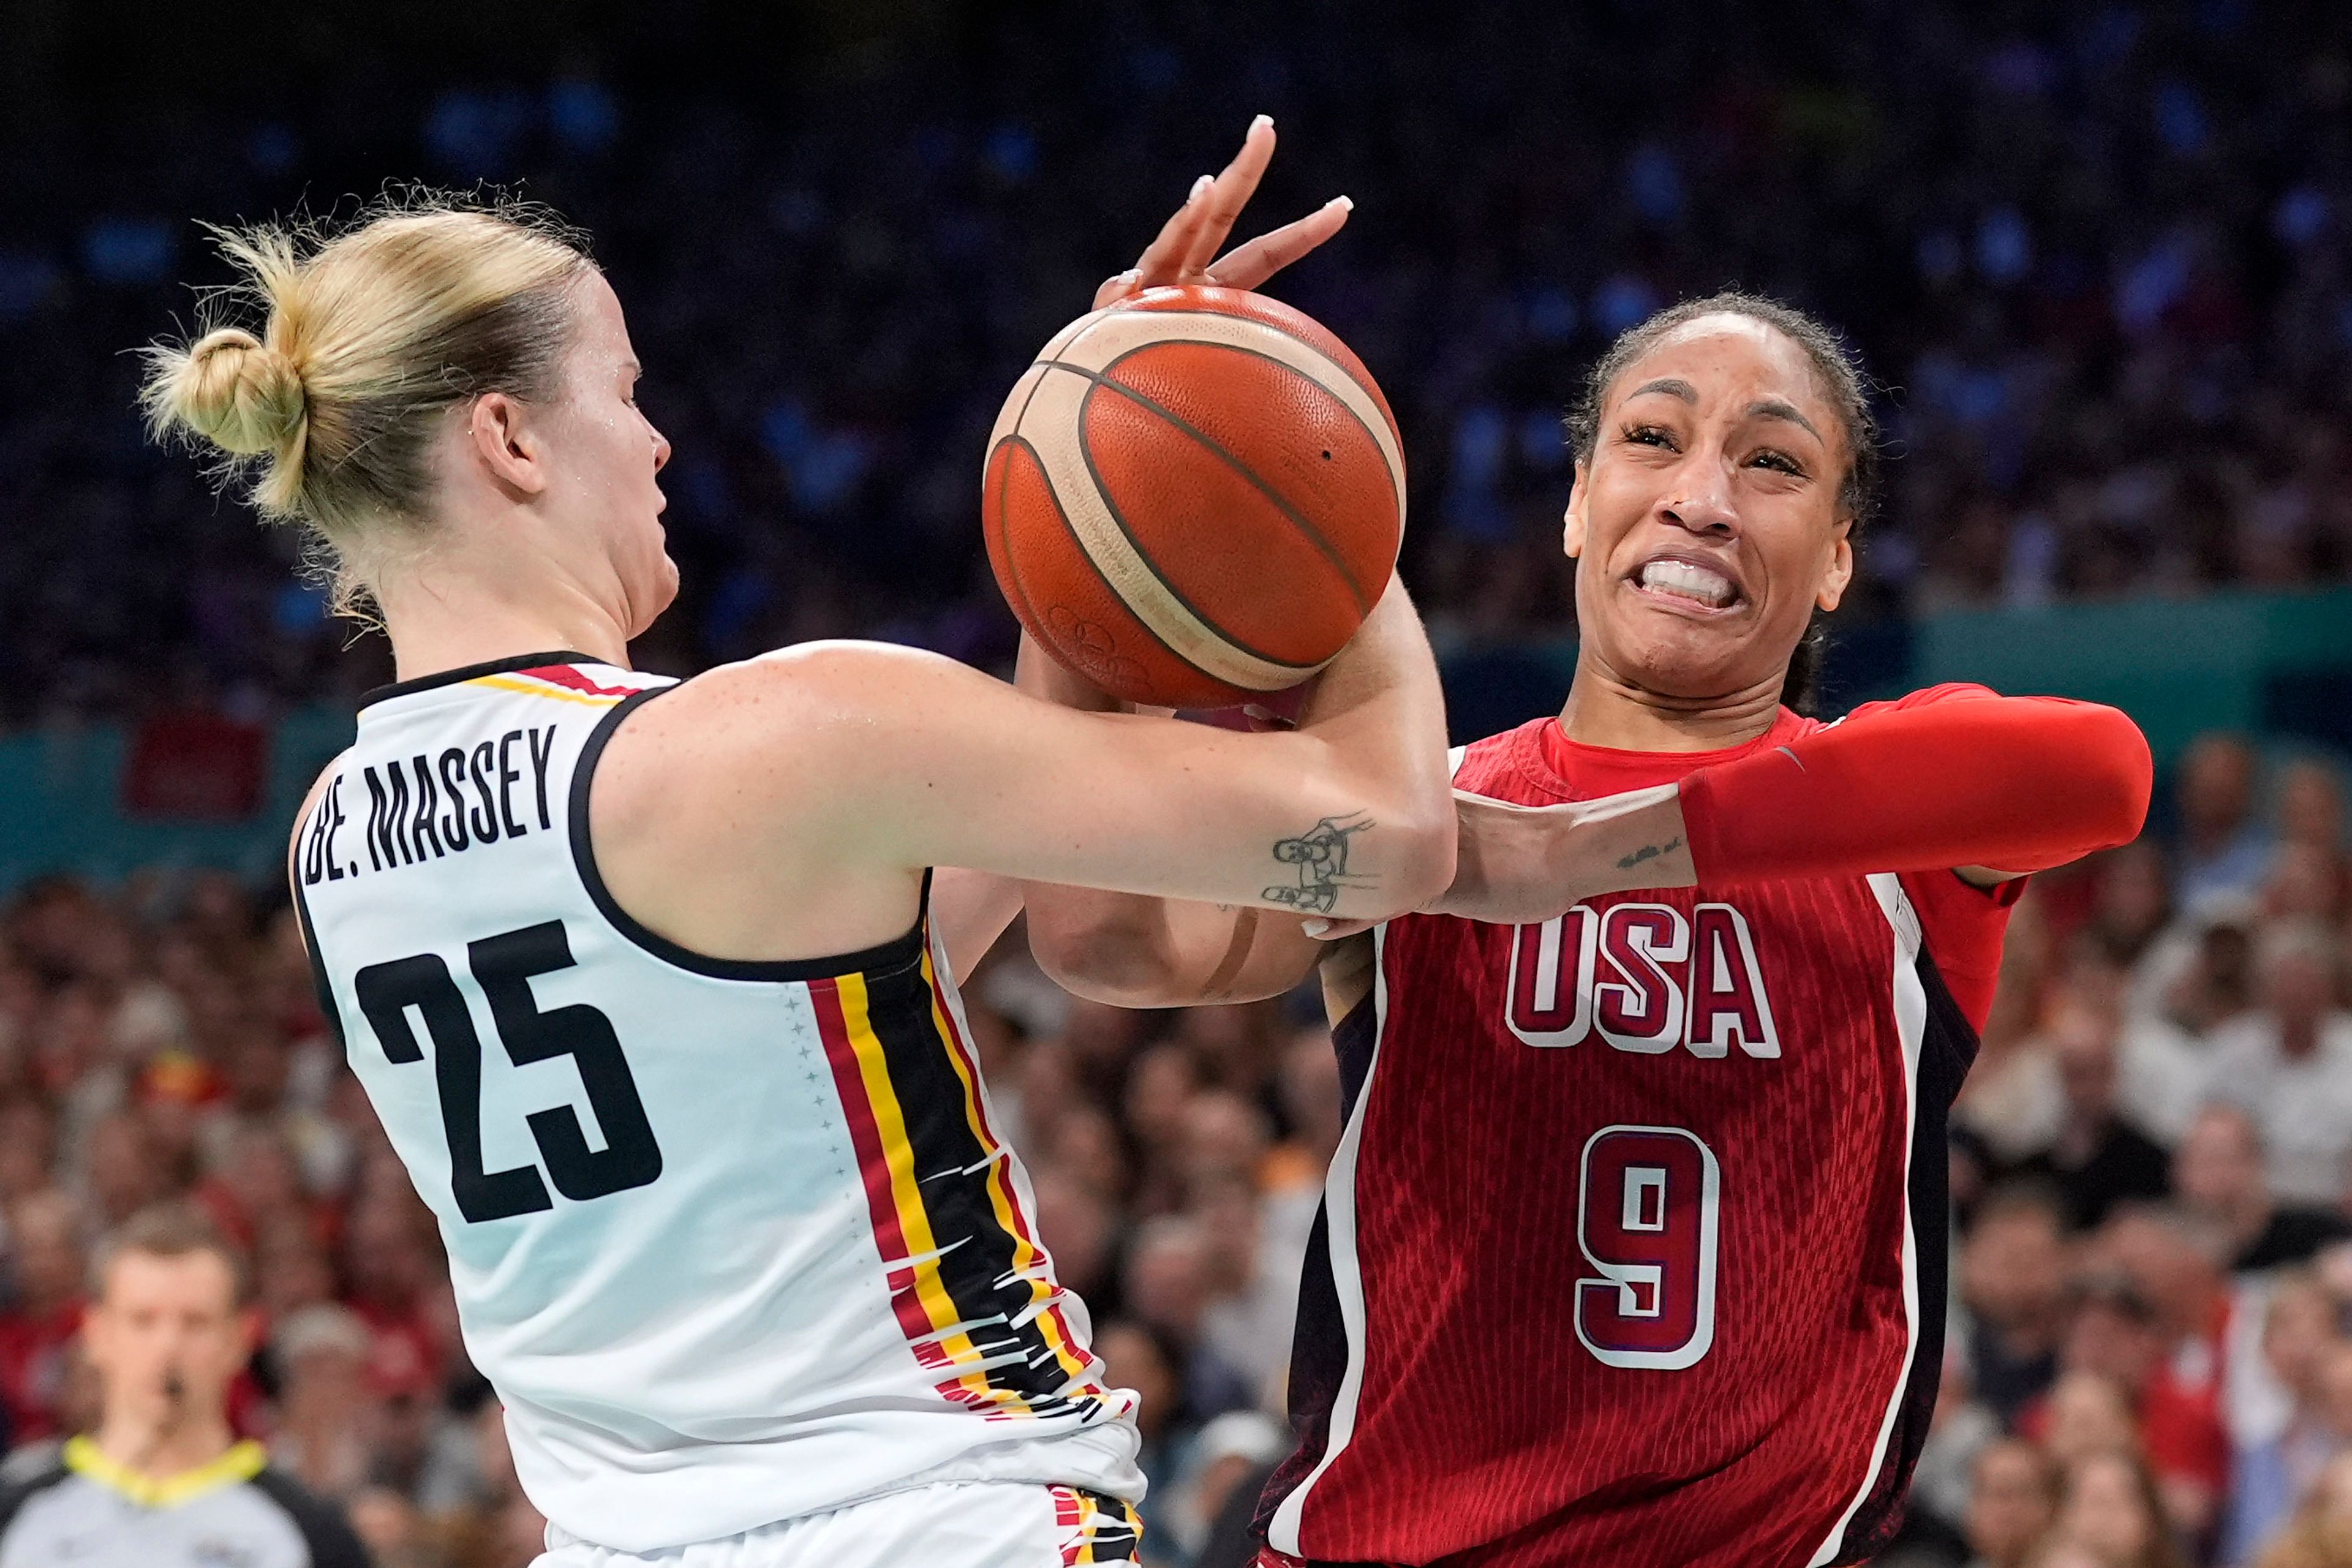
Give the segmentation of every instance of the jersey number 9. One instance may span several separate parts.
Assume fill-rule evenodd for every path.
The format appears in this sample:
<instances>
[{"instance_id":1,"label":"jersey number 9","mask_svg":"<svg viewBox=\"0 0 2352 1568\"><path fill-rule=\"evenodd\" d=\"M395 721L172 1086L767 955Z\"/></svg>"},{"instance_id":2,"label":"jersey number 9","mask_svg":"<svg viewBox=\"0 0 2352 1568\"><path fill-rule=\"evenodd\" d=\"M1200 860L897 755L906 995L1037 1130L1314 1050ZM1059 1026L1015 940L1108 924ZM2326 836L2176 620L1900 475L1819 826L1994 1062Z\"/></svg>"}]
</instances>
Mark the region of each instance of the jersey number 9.
<instances>
[{"instance_id":1,"label":"jersey number 9","mask_svg":"<svg viewBox=\"0 0 2352 1568\"><path fill-rule=\"evenodd\" d=\"M1598 1277L1577 1281L1573 1319L1579 1339L1596 1358L1611 1367L1679 1370L1694 1365L1708 1352L1713 1340L1719 1219L1719 1169L1712 1151L1694 1133L1679 1128L1615 1125L1594 1133L1583 1149L1580 1179L1579 1246Z\"/></svg>"}]
</instances>

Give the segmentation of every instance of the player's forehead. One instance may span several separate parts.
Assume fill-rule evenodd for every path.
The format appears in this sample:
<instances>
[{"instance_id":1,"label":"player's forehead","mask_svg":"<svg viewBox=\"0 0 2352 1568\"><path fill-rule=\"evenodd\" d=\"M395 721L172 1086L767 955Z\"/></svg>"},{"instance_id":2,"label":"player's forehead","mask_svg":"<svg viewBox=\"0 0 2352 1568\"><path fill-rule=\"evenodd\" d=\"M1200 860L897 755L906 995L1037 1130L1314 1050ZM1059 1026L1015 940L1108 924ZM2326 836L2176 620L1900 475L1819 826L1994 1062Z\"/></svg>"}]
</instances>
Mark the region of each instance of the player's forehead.
<instances>
[{"instance_id":1,"label":"player's forehead","mask_svg":"<svg viewBox=\"0 0 2352 1568\"><path fill-rule=\"evenodd\" d=\"M1805 348L1771 322L1738 312L1722 311L1698 316L1670 328L1627 363L1612 383L1607 402L1613 407L1636 398L1673 396L1702 409L1741 407L1774 401L1795 405L1826 437L1841 422L1819 369Z\"/></svg>"}]
</instances>

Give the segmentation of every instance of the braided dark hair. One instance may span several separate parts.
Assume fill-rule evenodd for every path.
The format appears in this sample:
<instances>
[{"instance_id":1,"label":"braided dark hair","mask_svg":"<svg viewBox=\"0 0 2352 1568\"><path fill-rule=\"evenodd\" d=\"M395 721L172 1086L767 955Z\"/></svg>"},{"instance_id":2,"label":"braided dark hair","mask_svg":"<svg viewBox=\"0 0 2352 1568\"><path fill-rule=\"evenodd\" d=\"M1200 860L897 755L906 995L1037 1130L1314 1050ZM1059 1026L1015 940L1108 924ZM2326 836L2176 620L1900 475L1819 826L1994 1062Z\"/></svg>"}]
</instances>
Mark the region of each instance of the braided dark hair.
<instances>
[{"instance_id":1,"label":"braided dark hair","mask_svg":"<svg viewBox=\"0 0 2352 1568\"><path fill-rule=\"evenodd\" d=\"M1849 521L1849 538L1856 541L1876 510L1881 462L1881 430L1871 404L1869 384L1855 356L1840 335L1807 313L1763 296L1729 289L1666 307L1621 334L1590 370L1579 401L1567 416L1567 427L1577 462L1590 462L1609 390L1626 369L1675 331L1696 319L1722 313L1758 321L1786 336L1807 354L1840 420L1845 437L1846 468L1839 487L1839 507ZM1816 704L1822 661L1828 639L1824 616L1818 610L1791 658L1782 701L1809 715Z\"/></svg>"}]
</instances>

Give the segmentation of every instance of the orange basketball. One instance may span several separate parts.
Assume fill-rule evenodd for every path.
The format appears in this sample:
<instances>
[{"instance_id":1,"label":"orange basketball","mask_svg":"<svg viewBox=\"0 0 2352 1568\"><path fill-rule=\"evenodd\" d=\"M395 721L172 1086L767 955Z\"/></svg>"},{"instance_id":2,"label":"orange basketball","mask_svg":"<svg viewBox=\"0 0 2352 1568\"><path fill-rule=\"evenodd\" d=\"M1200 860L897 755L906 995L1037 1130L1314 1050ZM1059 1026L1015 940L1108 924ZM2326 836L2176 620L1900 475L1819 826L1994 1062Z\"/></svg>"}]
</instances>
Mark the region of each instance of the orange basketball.
<instances>
[{"instance_id":1,"label":"orange basketball","mask_svg":"<svg viewBox=\"0 0 2352 1568\"><path fill-rule=\"evenodd\" d=\"M1118 698L1156 706L1202 708L1234 704L1298 684L1322 668L1353 635L1383 592L1398 554L1404 510L1404 472L1398 432L1383 395L1354 354L1332 333L1299 311L1254 293L1215 287L1150 289L1076 321L1055 337L1015 384L992 435L983 490L985 542L1000 586L1027 630L1072 668Z\"/></svg>"}]
</instances>

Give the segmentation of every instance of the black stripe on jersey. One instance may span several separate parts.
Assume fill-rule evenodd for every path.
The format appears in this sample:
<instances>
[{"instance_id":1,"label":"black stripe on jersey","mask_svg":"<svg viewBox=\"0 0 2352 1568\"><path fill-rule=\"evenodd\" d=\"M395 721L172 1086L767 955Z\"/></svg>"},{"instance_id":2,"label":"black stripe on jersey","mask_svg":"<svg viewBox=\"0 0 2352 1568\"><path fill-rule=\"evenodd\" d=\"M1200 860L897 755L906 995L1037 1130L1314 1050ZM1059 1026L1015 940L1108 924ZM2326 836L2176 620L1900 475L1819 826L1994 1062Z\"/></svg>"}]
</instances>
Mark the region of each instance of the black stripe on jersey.
<instances>
[{"instance_id":1,"label":"black stripe on jersey","mask_svg":"<svg viewBox=\"0 0 2352 1568\"><path fill-rule=\"evenodd\" d=\"M266 1466L247 1483L272 1501L288 1516L308 1549L310 1568L368 1568L371 1560L366 1549L340 1510L310 1492L276 1466Z\"/></svg>"},{"instance_id":2,"label":"black stripe on jersey","mask_svg":"<svg viewBox=\"0 0 2352 1568\"><path fill-rule=\"evenodd\" d=\"M604 920L631 942L675 967L712 978L761 982L802 981L893 969L920 955L925 940L924 916L920 908L911 930L895 941L859 952L809 960L760 961L719 958L688 949L646 928L621 908L609 891L596 865L590 830L590 795L595 765L620 724L642 705L684 682L642 689L623 700L599 720L573 767L568 807L570 842L575 867L586 892ZM926 902L929 882L927 871L924 883Z\"/></svg>"},{"instance_id":3,"label":"black stripe on jersey","mask_svg":"<svg viewBox=\"0 0 2352 1568\"><path fill-rule=\"evenodd\" d=\"M289 882L299 929L306 951L317 1005L339 1050L348 1052L345 1032L307 900L299 868L292 868ZM331 809L331 801L323 796L316 809L322 812Z\"/></svg>"},{"instance_id":4,"label":"black stripe on jersey","mask_svg":"<svg viewBox=\"0 0 2352 1568\"><path fill-rule=\"evenodd\" d=\"M1330 1419L1349 1363L1349 1342L1341 1312L1329 1240L1328 1198L1319 1205L1310 1232L1302 1272L1288 1383L1288 1402L1297 1447L1275 1469L1259 1501L1253 1528L1262 1542L1282 1500L1310 1475L1328 1449ZM1379 1025L1374 995L1368 995L1331 1030L1341 1077L1344 1125L1352 1119L1370 1069Z\"/></svg>"},{"instance_id":5,"label":"black stripe on jersey","mask_svg":"<svg viewBox=\"0 0 2352 1568\"><path fill-rule=\"evenodd\" d=\"M965 1084L939 1026L930 979L919 962L865 977L867 1021L879 1045L908 1146L916 1184L935 1244L944 1250L936 1266L940 1282L974 1346L992 1362L982 1373L991 1387L1019 1395L1036 1415L1070 1409L1073 1402L1059 1393L1070 1377L1034 1316L1016 1329L1012 1321L1035 1301L1030 1280L1013 1277L1018 1239L1001 1224L990 1193L990 1178L1011 1155L1001 1148L992 1155L984 1148L970 1117Z\"/></svg>"},{"instance_id":6,"label":"black stripe on jersey","mask_svg":"<svg viewBox=\"0 0 2352 1568\"><path fill-rule=\"evenodd\" d=\"M59 1458L54 1458L36 1473L18 1480L0 1486L0 1547L5 1547L6 1531L28 1502L38 1494L71 1479L74 1473Z\"/></svg>"},{"instance_id":7,"label":"black stripe on jersey","mask_svg":"<svg viewBox=\"0 0 2352 1568\"><path fill-rule=\"evenodd\" d=\"M1948 1113L1979 1045L1978 1034L1943 980L1924 941L1916 966L1927 1003L1916 1084L1907 1198L1916 1267L1917 1340L1885 1457L1867 1498L1848 1522L1834 1564L1863 1563L1885 1547L1902 1524L1905 1502L1937 1403L1943 1360L1948 1264Z\"/></svg>"},{"instance_id":8,"label":"black stripe on jersey","mask_svg":"<svg viewBox=\"0 0 2352 1568\"><path fill-rule=\"evenodd\" d=\"M604 659L572 650L554 650L514 656L458 668L371 689L362 697L359 706L363 709L377 702L492 675L560 665L585 664L604 665Z\"/></svg>"}]
</instances>

